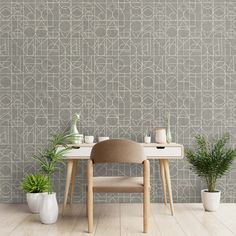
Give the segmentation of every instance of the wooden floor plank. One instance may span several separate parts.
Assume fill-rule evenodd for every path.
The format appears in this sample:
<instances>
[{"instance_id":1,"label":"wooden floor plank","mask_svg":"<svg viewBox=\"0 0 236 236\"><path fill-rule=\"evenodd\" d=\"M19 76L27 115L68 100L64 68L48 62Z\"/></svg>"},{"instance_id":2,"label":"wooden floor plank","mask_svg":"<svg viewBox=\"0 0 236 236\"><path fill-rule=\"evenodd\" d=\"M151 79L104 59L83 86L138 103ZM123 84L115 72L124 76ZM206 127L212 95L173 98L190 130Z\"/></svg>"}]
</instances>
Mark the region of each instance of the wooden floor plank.
<instances>
[{"instance_id":1,"label":"wooden floor plank","mask_svg":"<svg viewBox=\"0 0 236 236\"><path fill-rule=\"evenodd\" d=\"M78 215L76 219L76 223L71 233L71 236L82 236L95 235L93 232L92 234L88 234L87 219L86 212L86 208L85 204L82 204L83 208L78 213ZM100 209L99 205L96 205L94 209L94 233L96 228L97 227L97 223L100 216Z\"/></svg>"},{"instance_id":2,"label":"wooden floor plank","mask_svg":"<svg viewBox=\"0 0 236 236\"><path fill-rule=\"evenodd\" d=\"M152 204L151 210L152 214L152 216L154 219L158 228L160 231L160 235L167 236L185 236L185 234L184 232L178 223L175 217L173 217L170 213L170 211L169 206L162 204Z\"/></svg>"},{"instance_id":3,"label":"wooden floor plank","mask_svg":"<svg viewBox=\"0 0 236 236\"><path fill-rule=\"evenodd\" d=\"M120 236L120 204L100 204L102 205L95 204L94 206L95 210L96 208L99 210L100 214L97 224L96 228L94 229L95 231L95 235L98 236ZM95 214L94 217L96 218Z\"/></svg>"},{"instance_id":4,"label":"wooden floor plank","mask_svg":"<svg viewBox=\"0 0 236 236\"><path fill-rule=\"evenodd\" d=\"M216 212L205 212L201 204L174 204L175 210L175 216L170 215L169 207L162 204L151 204L151 209L149 221L149 230L148 234L143 234L142 204L95 204L94 209L94 234L87 234L87 219L85 211L85 204L77 204L69 206L68 205L63 218L60 213L57 223L50 225L45 225L40 223L39 215L30 213L26 205L8 204L0 204L0 236L83 236L87 235L100 236L139 236L143 235L154 236L203 236L229 236L236 235L236 204L221 204L220 209Z\"/></svg>"},{"instance_id":5,"label":"wooden floor plank","mask_svg":"<svg viewBox=\"0 0 236 236\"><path fill-rule=\"evenodd\" d=\"M216 220L218 220L235 235L236 235L236 226L235 222L236 216L236 204L225 203L221 203L223 204L220 204L220 208L216 212L212 212L210 213L218 219ZM199 206L193 205L193 207L197 208Z\"/></svg>"},{"instance_id":6,"label":"wooden floor plank","mask_svg":"<svg viewBox=\"0 0 236 236\"><path fill-rule=\"evenodd\" d=\"M221 222L214 214L213 212L208 212L204 211L202 206L198 204L184 204L183 207L185 207L187 212L191 212L205 229L207 230L210 235L221 236L221 235L228 236L233 236L234 234L226 227Z\"/></svg>"},{"instance_id":7,"label":"wooden floor plank","mask_svg":"<svg viewBox=\"0 0 236 236\"><path fill-rule=\"evenodd\" d=\"M121 235L128 236L142 236L146 234L143 234L143 208L142 204L122 204L120 205L121 209ZM147 235L153 236L160 235L160 231L157 226L156 223L153 218L151 213L150 211L148 233Z\"/></svg>"},{"instance_id":8,"label":"wooden floor plank","mask_svg":"<svg viewBox=\"0 0 236 236\"><path fill-rule=\"evenodd\" d=\"M18 225L22 224L27 217L31 217L32 215L29 211L26 205L16 204L1 204L0 209L0 235L9 235Z\"/></svg>"},{"instance_id":9,"label":"wooden floor plank","mask_svg":"<svg viewBox=\"0 0 236 236\"><path fill-rule=\"evenodd\" d=\"M79 216L84 209L84 205L81 204L79 205L72 204L72 205L67 206L65 210L64 215L60 214L57 223L52 225L48 231L47 234L47 236L55 236L59 235L64 236L70 236L72 233L74 227L75 227L78 220Z\"/></svg>"},{"instance_id":10,"label":"wooden floor plank","mask_svg":"<svg viewBox=\"0 0 236 236\"><path fill-rule=\"evenodd\" d=\"M211 213L220 220L222 224L234 233L235 236L236 234L236 225L235 221L236 217L236 204L235 204L223 203L225 204L221 204L219 210L216 212Z\"/></svg>"},{"instance_id":11,"label":"wooden floor plank","mask_svg":"<svg viewBox=\"0 0 236 236\"><path fill-rule=\"evenodd\" d=\"M37 214L33 214L31 215L30 215L23 221L19 224L14 229L10 234L10 236L34 236L47 235L47 233L49 229L50 226L49 225L45 225L40 222L39 215Z\"/></svg>"},{"instance_id":12,"label":"wooden floor plank","mask_svg":"<svg viewBox=\"0 0 236 236\"><path fill-rule=\"evenodd\" d=\"M178 203L174 205L175 210L175 214L174 216L184 232L187 236L197 236L201 235L208 236L212 236L203 225L199 223L199 222L190 211L187 211L183 205L184 204L178 204Z\"/></svg>"}]
</instances>

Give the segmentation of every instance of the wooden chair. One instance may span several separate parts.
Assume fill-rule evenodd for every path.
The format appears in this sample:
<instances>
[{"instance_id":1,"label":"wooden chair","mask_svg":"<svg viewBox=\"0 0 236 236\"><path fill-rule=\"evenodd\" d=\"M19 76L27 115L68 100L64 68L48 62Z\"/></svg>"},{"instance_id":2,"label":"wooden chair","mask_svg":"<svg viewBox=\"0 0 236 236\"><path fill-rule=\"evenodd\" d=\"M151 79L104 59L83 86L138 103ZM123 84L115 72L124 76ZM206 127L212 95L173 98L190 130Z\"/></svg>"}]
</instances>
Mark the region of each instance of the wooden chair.
<instances>
[{"instance_id":1,"label":"wooden chair","mask_svg":"<svg viewBox=\"0 0 236 236\"><path fill-rule=\"evenodd\" d=\"M95 145L92 149L90 159L87 163L87 203L88 225L88 232L91 233L93 232L93 192L105 192L130 193L134 192L143 193L143 230L146 234L148 230L148 220L150 201L150 169L149 162L144 155L143 147L139 144L130 140L122 139L112 139L110 140L102 141ZM143 165L143 177L118 176L105 176L93 177L93 165L97 163L138 163Z\"/></svg>"}]
</instances>

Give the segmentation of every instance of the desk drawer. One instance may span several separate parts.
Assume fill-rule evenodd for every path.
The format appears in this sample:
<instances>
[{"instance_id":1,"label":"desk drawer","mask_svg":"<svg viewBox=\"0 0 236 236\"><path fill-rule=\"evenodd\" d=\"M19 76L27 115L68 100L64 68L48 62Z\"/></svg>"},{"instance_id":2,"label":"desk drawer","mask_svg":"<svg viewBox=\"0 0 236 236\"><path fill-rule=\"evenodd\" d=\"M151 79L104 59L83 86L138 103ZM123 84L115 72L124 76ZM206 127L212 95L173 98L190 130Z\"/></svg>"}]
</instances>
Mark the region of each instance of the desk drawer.
<instances>
[{"instance_id":1,"label":"desk drawer","mask_svg":"<svg viewBox=\"0 0 236 236\"><path fill-rule=\"evenodd\" d=\"M75 148L68 151L65 156L68 157L88 157L89 159L90 155L91 152L92 148L93 147L81 147L79 148ZM59 150L61 149L63 148L59 148Z\"/></svg>"},{"instance_id":2,"label":"desk drawer","mask_svg":"<svg viewBox=\"0 0 236 236\"><path fill-rule=\"evenodd\" d=\"M182 148L180 147L164 147L157 146L159 147L146 147L144 148L144 152L147 157L177 157L181 158L183 154L182 153Z\"/></svg>"}]
</instances>

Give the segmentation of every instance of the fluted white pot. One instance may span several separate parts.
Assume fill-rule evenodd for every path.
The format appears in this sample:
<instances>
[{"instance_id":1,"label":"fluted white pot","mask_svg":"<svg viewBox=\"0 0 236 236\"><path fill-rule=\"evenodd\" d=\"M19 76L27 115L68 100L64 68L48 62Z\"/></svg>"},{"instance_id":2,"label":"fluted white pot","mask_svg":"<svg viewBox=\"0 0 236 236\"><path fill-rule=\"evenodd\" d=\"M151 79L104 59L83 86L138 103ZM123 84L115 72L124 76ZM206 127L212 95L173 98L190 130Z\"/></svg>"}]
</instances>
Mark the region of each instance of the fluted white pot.
<instances>
[{"instance_id":1,"label":"fluted white pot","mask_svg":"<svg viewBox=\"0 0 236 236\"><path fill-rule=\"evenodd\" d=\"M42 193L27 193L26 195L28 206L31 212L34 213L34 214L39 213L40 208L41 198Z\"/></svg>"},{"instance_id":2,"label":"fluted white pot","mask_svg":"<svg viewBox=\"0 0 236 236\"><path fill-rule=\"evenodd\" d=\"M49 193L45 194L41 194L42 198L40 209L40 219L42 223L47 224L52 224L56 222L58 217L58 205L56 197L56 193L47 194Z\"/></svg>"},{"instance_id":3,"label":"fluted white pot","mask_svg":"<svg viewBox=\"0 0 236 236\"><path fill-rule=\"evenodd\" d=\"M202 191L201 189L201 196L203 204L205 211L215 211L219 208L220 202L220 200L221 192L217 190L214 192L208 192L208 190L207 189L203 189Z\"/></svg>"}]
</instances>

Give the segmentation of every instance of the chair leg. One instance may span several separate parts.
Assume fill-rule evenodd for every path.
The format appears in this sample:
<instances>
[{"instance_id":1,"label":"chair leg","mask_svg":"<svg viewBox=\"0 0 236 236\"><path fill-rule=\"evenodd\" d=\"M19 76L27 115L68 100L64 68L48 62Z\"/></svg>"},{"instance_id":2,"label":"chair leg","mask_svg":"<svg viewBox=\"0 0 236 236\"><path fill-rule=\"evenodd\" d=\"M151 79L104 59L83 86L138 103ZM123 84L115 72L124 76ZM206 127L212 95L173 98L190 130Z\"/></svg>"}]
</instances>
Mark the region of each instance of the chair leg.
<instances>
[{"instance_id":1,"label":"chair leg","mask_svg":"<svg viewBox=\"0 0 236 236\"><path fill-rule=\"evenodd\" d=\"M92 188L88 188L87 203L87 207L88 223L88 232L91 233L93 232L93 192Z\"/></svg>"},{"instance_id":2,"label":"chair leg","mask_svg":"<svg viewBox=\"0 0 236 236\"><path fill-rule=\"evenodd\" d=\"M86 188L86 217L88 217L88 192Z\"/></svg>"},{"instance_id":3,"label":"chair leg","mask_svg":"<svg viewBox=\"0 0 236 236\"><path fill-rule=\"evenodd\" d=\"M150 206L150 195L149 188L145 188L147 189L144 189L144 193L143 206L143 229L144 233L147 233L148 231L148 221Z\"/></svg>"}]
</instances>

